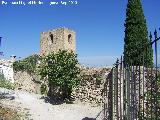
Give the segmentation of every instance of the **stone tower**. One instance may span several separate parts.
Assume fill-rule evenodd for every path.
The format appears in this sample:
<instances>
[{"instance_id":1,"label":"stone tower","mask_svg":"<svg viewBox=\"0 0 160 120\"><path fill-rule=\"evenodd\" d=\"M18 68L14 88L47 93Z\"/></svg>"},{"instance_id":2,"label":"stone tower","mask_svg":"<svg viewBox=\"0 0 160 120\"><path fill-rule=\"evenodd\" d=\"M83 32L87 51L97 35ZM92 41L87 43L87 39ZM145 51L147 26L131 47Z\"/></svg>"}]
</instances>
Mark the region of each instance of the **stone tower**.
<instances>
[{"instance_id":1,"label":"stone tower","mask_svg":"<svg viewBox=\"0 0 160 120\"><path fill-rule=\"evenodd\" d=\"M58 52L60 50L69 50L75 52L76 50L76 36L75 32L67 28L59 28L57 29L51 30L46 32L42 32L41 34L40 43L40 54L41 56L46 55L47 55L52 52Z\"/></svg>"}]
</instances>

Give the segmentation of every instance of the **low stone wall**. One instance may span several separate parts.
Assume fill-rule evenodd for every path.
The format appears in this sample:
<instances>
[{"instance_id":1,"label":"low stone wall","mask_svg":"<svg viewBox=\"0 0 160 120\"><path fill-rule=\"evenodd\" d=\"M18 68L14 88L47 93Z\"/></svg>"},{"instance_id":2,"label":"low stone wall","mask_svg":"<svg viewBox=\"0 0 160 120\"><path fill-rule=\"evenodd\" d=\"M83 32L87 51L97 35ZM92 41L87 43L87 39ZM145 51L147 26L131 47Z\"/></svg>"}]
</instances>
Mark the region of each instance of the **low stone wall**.
<instances>
[{"instance_id":1,"label":"low stone wall","mask_svg":"<svg viewBox=\"0 0 160 120\"><path fill-rule=\"evenodd\" d=\"M83 77L83 79L81 80L79 85L73 90L72 95L72 96L75 100L75 102L85 102L93 104L99 104L103 103L103 97L104 85L106 81L106 79L111 70L111 68L91 68L81 67L81 74ZM29 92L40 93L40 82L39 77L30 75L26 72L16 72L18 73L14 73L14 77L16 88L17 89L24 90ZM55 92L55 91L56 90L52 91Z\"/></svg>"},{"instance_id":2,"label":"low stone wall","mask_svg":"<svg viewBox=\"0 0 160 120\"><path fill-rule=\"evenodd\" d=\"M39 77L34 75L34 76L29 75L27 72L20 72L22 71L14 73L15 87L16 89L21 90L22 90L35 93L40 93L40 82Z\"/></svg>"},{"instance_id":3,"label":"low stone wall","mask_svg":"<svg viewBox=\"0 0 160 120\"><path fill-rule=\"evenodd\" d=\"M95 104L99 104L103 103L103 92L104 86L106 79L107 75L110 73L111 69L112 68L82 68L81 74L84 76L80 83L80 85L75 88L72 94L73 98L77 101L85 102Z\"/></svg>"}]
</instances>

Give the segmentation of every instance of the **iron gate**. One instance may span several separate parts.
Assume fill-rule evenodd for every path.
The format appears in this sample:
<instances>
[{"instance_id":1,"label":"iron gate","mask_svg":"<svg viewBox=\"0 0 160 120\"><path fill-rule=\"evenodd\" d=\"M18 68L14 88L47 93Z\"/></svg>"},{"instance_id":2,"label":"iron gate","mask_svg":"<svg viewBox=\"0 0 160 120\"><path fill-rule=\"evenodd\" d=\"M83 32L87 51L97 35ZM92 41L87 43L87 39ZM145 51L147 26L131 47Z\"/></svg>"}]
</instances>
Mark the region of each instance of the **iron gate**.
<instances>
[{"instance_id":1,"label":"iron gate","mask_svg":"<svg viewBox=\"0 0 160 120\"><path fill-rule=\"evenodd\" d=\"M158 67L158 44L160 37L157 37L157 32L155 29L154 36L154 40L152 40L152 36L150 33L150 42L144 46L146 50L148 47L152 47L154 55L153 56L154 60L154 65L150 66L147 61L149 60L143 60L143 65L133 65L132 63L129 65L124 64L124 62L123 55L119 61L117 58L117 61L110 74L109 74L104 87L105 90L104 95L105 99L104 106L104 120L160 120L160 70ZM142 55L143 57L141 58L144 58L145 54L144 56L143 50L135 59L136 59ZM146 57L148 54L147 52Z\"/></svg>"}]
</instances>

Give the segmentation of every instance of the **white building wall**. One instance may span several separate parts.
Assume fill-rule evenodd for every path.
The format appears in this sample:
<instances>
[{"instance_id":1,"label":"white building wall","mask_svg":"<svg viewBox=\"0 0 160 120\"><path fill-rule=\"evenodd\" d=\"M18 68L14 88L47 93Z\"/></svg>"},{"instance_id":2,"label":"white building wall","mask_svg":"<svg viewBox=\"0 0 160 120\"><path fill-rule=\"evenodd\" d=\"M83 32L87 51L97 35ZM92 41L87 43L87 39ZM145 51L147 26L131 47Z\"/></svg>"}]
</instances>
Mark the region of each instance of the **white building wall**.
<instances>
[{"instance_id":1,"label":"white building wall","mask_svg":"<svg viewBox=\"0 0 160 120\"><path fill-rule=\"evenodd\" d=\"M9 65L8 66L6 65L0 65L0 73L2 73L6 79L7 80L13 83L14 83L14 77L13 79L14 72L13 71L13 67Z\"/></svg>"}]
</instances>

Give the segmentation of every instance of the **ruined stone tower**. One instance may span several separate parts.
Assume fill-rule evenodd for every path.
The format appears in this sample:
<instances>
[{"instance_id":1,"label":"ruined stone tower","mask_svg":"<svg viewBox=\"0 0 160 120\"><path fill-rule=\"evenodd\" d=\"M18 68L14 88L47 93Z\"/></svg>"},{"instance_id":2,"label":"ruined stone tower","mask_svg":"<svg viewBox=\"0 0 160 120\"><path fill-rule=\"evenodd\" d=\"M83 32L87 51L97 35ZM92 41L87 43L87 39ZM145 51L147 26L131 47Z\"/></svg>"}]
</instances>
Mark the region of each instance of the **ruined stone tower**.
<instances>
[{"instance_id":1,"label":"ruined stone tower","mask_svg":"<svg viewBox=\"0 0 160 120\"><path fill-rule=\"evenodd\" d=\"M46 32L42 32L41 34L40 43L40 55L46 55L50 53L51 52L57 52L61 49L62 50L72 50L74 53L76 49L76 36L75 32L67 28L59 28L57 29L51 30Z\"/></svg>"}]
</instances>

